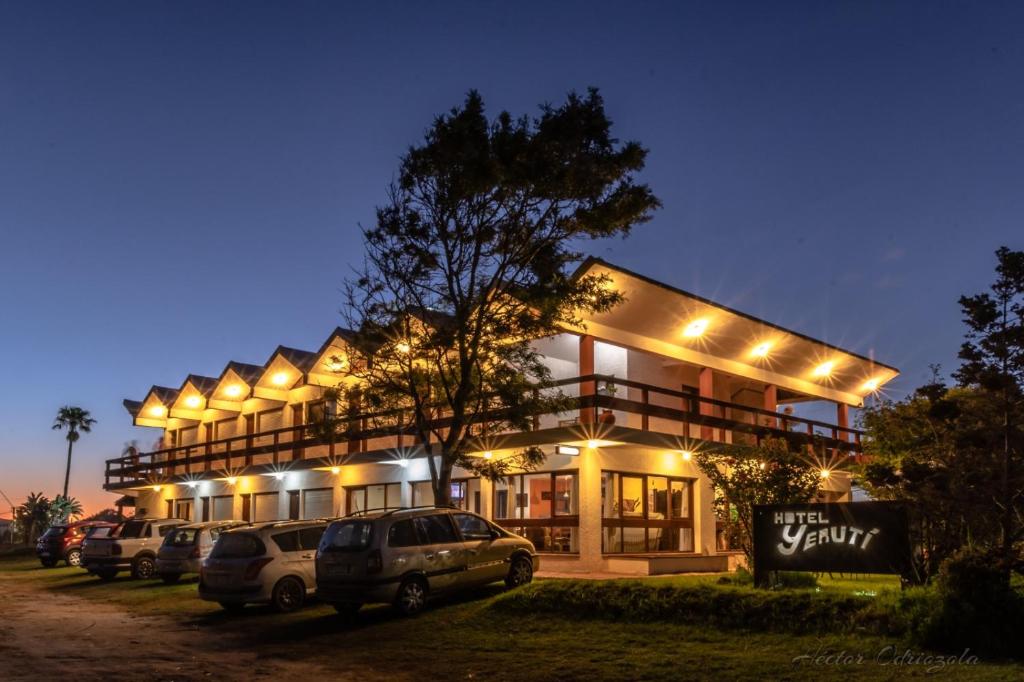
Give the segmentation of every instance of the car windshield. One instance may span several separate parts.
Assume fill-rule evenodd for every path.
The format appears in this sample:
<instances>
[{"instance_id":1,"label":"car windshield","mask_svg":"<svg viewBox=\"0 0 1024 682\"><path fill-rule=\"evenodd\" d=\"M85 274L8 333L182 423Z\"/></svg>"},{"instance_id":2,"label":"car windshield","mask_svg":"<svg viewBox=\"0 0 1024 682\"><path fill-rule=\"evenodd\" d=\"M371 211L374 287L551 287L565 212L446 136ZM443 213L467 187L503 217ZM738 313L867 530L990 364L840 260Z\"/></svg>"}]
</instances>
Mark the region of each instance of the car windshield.
<instances>
[{"instance_id":1,"label":"car windshield","mask_svg":"<svg viewBox=\"0 0 1024 682\"><path fill-rule=\"evenodd\" d=\"M134 520L125 522L116 536L120 538L128 538L128 539L141 537L146 526L146 522L144 521Z\"/></svg>"},{"instance_id":2,"label":"car windshield","mask_svg":"<svg viewBox=\"0 0 1024 682\"><path fill-rule=\"evenodd\" d=\"M199 535L199 529L176 528L168 532L164 539L163 546L168 547L174 547L191 546L195 544Z\"/></svg>"},{"instance_id":3,"label":"car windshield","mask_svg":"<svg viewBox=\"0 0 1024 682\"><path fill-rule=\"evenodd\" d=\"M50 528L43 534L41 539L54 538L63 536L67 529L67 526L54 526Z\"/></svg>"},{"instance_id":4,"label":"car windshield","mask_svg":"<svg viewBox=\"0 0 1024 682\"><path fill-rule=\"evenodd\" d=\"M266 553L263 543L257 536L251 533L239 532L221 533L211 553L211 558L245 558L259 556Z\"/></svg>"},{"instance_id":5,"label":"car windshield","mask_svg":"<svg viewBox=\"0 0 1024 682\"><path fill-rule=\"evenodd\" d=\"M369 547L372 528L372 522L364 520L350 520L332 523L323 534L319 546L321 551L358 551Z\"/></svg>"}]
</instances>

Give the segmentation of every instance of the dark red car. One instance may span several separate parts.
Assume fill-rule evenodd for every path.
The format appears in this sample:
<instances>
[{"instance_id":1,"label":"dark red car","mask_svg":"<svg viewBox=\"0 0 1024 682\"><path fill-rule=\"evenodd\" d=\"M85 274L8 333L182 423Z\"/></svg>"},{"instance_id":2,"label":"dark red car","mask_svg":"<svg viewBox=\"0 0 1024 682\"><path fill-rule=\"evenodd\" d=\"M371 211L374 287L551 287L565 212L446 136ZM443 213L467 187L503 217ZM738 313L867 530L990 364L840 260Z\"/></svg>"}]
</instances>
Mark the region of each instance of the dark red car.
<instances>
[{"instance_id":1,"label":"dark red car","mask_svg":"<svg viewBox=\"0 0 1024 682\"><path fill-rule=\"evenodd\" d=\"M65 561L68 566L79 566L81 562L81 545L88 532L95 528L115 528L119 524L97 521L83 521L53 526L42 535L37 542L36 553L44 567L53 567L61 560Z\"/></svg>"}]
</instances>

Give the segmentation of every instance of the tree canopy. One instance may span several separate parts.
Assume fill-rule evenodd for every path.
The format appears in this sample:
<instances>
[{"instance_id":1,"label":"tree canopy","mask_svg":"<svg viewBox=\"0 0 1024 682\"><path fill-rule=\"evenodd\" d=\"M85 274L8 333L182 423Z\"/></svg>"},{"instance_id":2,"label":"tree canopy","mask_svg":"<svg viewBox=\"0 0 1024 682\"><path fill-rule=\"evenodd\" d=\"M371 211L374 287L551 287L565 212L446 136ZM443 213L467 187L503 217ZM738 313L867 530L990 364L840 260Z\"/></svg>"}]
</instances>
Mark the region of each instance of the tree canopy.
<instances>
[{"instance_id":1,"label":"tree canopy","mask_svg":"<svg viewBox=\"0 0 1024 682\"><path fill-rule=\"evenodd\" d=\"M504 428L529 429L531 414L565 408L565 396L551 385L551 374L529 342L581 324L581 313L607 310L623 300L604 277L574 275L572 267L583 258L577 250L582 241L627 235L634 226L646 222L660 203L649 188L635 179L648 153L639 143L616 141L599 92L592 89L586 95L570 94L560 106L544 105L536 117L514 117L506 111L489 120L480 94L470 91L463 104L436 118L420 144L408 149L374 226L363 230L366 252L364 264L345 286L343 315L355 334L342 373L356 379L357 390L339 391L351 410L379 413L378 423L407 427L418 446L434 453L428 460L437 503L448 503L452 467L457 465L491 476L536 464L544 454L531 448L489 461L470 456L475 440Z\"/></svg>"}]
</instances>

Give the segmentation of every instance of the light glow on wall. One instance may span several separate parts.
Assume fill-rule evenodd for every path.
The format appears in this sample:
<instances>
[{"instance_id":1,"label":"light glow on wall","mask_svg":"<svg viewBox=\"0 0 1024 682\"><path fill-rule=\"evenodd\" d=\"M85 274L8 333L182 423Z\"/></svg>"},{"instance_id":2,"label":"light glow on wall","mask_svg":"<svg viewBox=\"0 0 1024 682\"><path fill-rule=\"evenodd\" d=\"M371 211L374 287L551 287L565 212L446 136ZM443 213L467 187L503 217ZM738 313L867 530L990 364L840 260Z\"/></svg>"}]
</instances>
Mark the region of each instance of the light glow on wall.
<instances>
[{"instance_id":1,"label":"light glow on wall","mask_svg":"<svg viewBox=\"0 0 1024 682\"><path fill-rule=\"evenodd\" d=\"M821 479L823 480L827 480L829 479L831 475L831 471L826 468L821 470L819 474Z\"/></svg>"},{"instance_id":2,"label":"light glow on wall","mask_svg":"<svg viewBox=\"0 0 1024 682\"><path fill-rule=\"evenodd\" d=\"M330 471L333 475L337 475L340 473L341 469L339 466L331 466Z\"/></svg>"},{"instance_id":3,"label":"light glow on wall","mask_svg":"<svg viewBox=\"0 0 1024 682\"><path fill-rule=\"evenodd\" d=\"M272 383L279 386L283 385L287 383L289 379L289 373L282 371L276 373L272 375L271 380Z\"/></svg>"},{"instance_id":4,"label":"light glow on wall","mask_svg":"<svg viewBox=\"0 0 1024 682\"><path fill-rule=\"evenodd\" d=\"M486 459L492 459L493 457L493 452L489 451L485 451L482 456Z\"/></svg>"},{"instance_id":5,"label":"light glow on wall","mask_svg":"<svg viewBox=\"0 0 1024 682\"><path fill-rule=\"evenodd\" d=\"M687 462L691 461L692 457L692 452L687 450L683 450L680 454L681 454L682 460Z\"/></svg>"},{"instance_id":6,"label":"light glow on wall","mask_svg":"<svg viewBox=\"0 0 1024 682\"><path fill-rule=\"evenodd\" d=\"M160 492L162 489L162 485L154 485L153 487L152 485L152 490L155 492Z\"/></svg>"},{"instance_id":7,"label":"light glow on wall","mask_svg":"<svg viewBox=\"0 0 1024 682\"><path fill-rule=\"evenodd\" d=\"M232 384L225 387L224 391L227 396L232 397L238 397L243 393L243 389L241 385L237 384Z\"/></svg>"},{"instance_id":8,"label":"light glow on wall","mask_svg":"<svg viewBox=\"0 0 1024 682\"><path fill-rule=\"evenodd\" d=\"M228 485L232 485L232 486L236 484L238 480L238 478L234 476L230 476L225 479L228 484Z\"/></svg>"},{"instance_id":9,"label":"light glow on wall","mask_svg":"<svg viewBox=\"0 0 1024 682\"><path fill-rule=\"evenodd\" d=\"M772 342L763 342L753 347L751 351L751 356L759 358L766 358L772 347Z\"/></svg>"},{"instance_id":10,"label":"light glow on wall","mask_svg":"<svg viewBox=\"0 0 1024 682\"><path fill-rule=\"evenodd\" d=\"M166 408L159 405L149 407L148 411L149 415L155 417L163 417L166 412Z\"/></svg>"},{"instance_id":11,"label":"light glow on wall","mask_svg":"<svg viewBox=\"0 0 1024 682\"><path fill-rule=\"evenodd\" d=\"M822 363L815 367L812 373L815 377L823 378L831 375L835 367L835 361L828 361L823 363Z\"/></svg>"},{"instance_id":12,"label":"light glow on wall","mask_svg":"<svg viewBox=\"0 0 1024 682\"><path fill-rule=\"evenodd\" d=\"M190 408L198 408L201 404L201 398L195 395L190 395L185 400L185 405Z\"/></svg>"},{"instance_id":13,"label":"light glow on wall","mask_svg":"<svg viewBox=\"0 0 1024 682\"><path fill-rule=\"evenodd\" d=\"M705 332L708 326L709 322L706 318L700 318L690 322L683 330L683 336L690 338L696 338L702 336Z\"/></svg>"}]
</instances>

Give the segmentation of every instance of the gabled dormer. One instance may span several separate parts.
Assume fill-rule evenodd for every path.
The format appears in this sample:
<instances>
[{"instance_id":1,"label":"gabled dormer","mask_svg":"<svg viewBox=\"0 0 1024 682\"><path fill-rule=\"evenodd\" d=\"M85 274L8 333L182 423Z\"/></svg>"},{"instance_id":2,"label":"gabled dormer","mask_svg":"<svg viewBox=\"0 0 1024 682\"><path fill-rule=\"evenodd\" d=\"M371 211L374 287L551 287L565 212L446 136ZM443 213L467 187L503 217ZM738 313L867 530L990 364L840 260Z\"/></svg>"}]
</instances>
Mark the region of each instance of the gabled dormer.
<instances>
[{"instance_id":1,"label":"gabled dormer","mask_svg":"<svg viewBox=\"0 0 1024 682\"><path fill-rule=\"evenodd\" d=\"M262 374L254 387L253 393L255 397L284 402L288 401L290 389L299 387L307 382L307 375L314 366L318 358L318 354L314 352L279 346L264 366Z\"/></svg>"},{"instance_id":2,"label":"gabled dormer","mask_svg":"<svg viewBox=\"0 0 1024 682\"><path fill-rule=\"evenodd\" d=\"M242 408L242 403L253 395L253 390L265 370L263 366L232 361L228 363L218 379L215 387L209 399L209 407L226 411L239 412Z\"/></svg>"}]
</instances>

